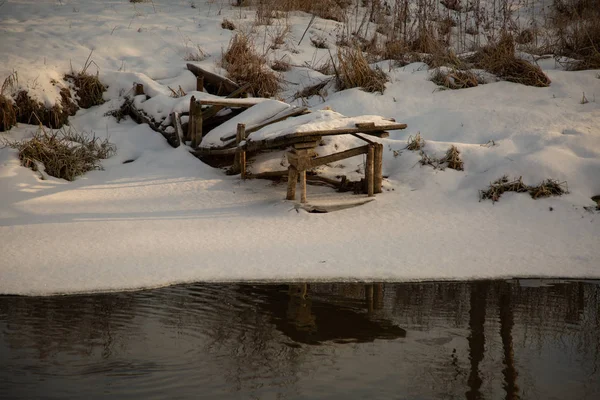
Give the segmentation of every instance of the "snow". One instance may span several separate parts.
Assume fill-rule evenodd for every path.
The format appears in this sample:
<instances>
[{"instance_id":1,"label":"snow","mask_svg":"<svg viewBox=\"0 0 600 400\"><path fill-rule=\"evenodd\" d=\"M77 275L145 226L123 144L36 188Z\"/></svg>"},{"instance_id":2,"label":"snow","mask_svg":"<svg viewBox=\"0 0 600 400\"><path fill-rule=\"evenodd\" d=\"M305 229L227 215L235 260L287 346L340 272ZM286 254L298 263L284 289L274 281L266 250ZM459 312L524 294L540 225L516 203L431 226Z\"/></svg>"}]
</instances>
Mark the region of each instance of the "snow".
<instances>
[{"instance_id":1,"label":"snow","mask_svg":"<svg viewBox=\"0 0 600 400\"><path fill-rule=\"evenodd\" d=\"M549 88L534 88L500 81L458 91L438 91L423 63L397 68L386 62L379 63L391 78L383 95L353 89L304 100L313 113L274 124L252 133L248 140L260 140L291 132L352 126L357 122L389 123L385 118L408 124L406 131L391 131L388 139L374 139L384 144L384 192L366 204L325 214L310 214L285 199L286 185L259 180L242 180L199 162L184 146L173 150L159 134L128 119L119 123L103 114L118 107L135 82L143 84L150 99L137 104L159 121L174 111L187 111L190 96L210 98L210 94L195 92L195 79L185 68L185 56L200 44L206 58L198 65L219 72L217 62L233 33L219 27L224 16L247 30L255 12L230 6L228 1L194 1L195 10L187 0L142 2L82 0L7 1L0 9L0 80L16 69L20 85L50 105L59 95L50 80L62 81L62 73L81 68L90 51L102 81L109 85L104 105L79 112L69 121L75 129L108 138L117 145L117 154L103 162L104 171L92 171L72 182L46 177L21 166L14 149L0 148L0 294L42 295L140 289L194 281L381 280L445 280L524 277L600 278L600 213L583 209L596 205L590 198L600 193L600 103L600 71L565 72L550 59L539 62L553 82ZM287 83L281 98L291 103L295 92L324 78L306 67L329 59L327 51L313 49L308 38L296 45L311 16L299 13L291 15L288 43L270 55L275 59L287 55L296 67L282 75ZM528 194L505 193L499 202L479 201L478 191L506 173L532 185L548 178L567 181L570 194L533 201ZM419 165L420 154L405 149L407 138L419 131L425 140L425 153L441 157L450 145L457 145L465 164L465 171L441 170ZM289 107L276 99L257 105L209 133L204 146L222 145L221 136L234 132L238 121L251 125ZM331 177L345 175L354 180L364 175L363 155L319 168L319 174ZM309 204L342 204L368 199L309 185ZM284 152L261 153L248 168L253 172L287 169ZM326 138L316 152L323 155L364 144L358 139L347 135ZM4 139L22 139L38 128L23 124L0 136ZM332 35L340 24L318 19L311 31ZM170 89L182 88L187 96L172 98ZM262 30L277 27L258 27L257 38L268 37ZM591 101L581 105L582 93Z\"/></svg>"}]
</instances>

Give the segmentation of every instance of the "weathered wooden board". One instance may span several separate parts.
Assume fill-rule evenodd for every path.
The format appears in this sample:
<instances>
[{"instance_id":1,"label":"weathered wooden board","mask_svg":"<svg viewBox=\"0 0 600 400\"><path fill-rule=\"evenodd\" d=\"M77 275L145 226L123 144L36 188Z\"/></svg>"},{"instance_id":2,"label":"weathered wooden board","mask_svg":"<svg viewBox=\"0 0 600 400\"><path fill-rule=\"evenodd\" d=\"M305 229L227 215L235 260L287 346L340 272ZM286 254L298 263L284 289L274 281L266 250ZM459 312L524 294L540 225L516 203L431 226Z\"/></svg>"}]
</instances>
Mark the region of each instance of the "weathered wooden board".
<instances>
[{"instance_id":1,"label":"weathered wooden board","mask_svg":"<svg viewBox=\"0 0 600 400\"><path fill-rule=\"evenodd\" d=\"M203 77L204 81L204 87L208 92L216 95L227 94L231 93L238 89L239 89L239 85L227 78L217 74L207 71L200 67L194 64L188 63L187 68L198 77ZM219 87L223 88L225 93L219 93Z\"/></svg>"}]
</instances>

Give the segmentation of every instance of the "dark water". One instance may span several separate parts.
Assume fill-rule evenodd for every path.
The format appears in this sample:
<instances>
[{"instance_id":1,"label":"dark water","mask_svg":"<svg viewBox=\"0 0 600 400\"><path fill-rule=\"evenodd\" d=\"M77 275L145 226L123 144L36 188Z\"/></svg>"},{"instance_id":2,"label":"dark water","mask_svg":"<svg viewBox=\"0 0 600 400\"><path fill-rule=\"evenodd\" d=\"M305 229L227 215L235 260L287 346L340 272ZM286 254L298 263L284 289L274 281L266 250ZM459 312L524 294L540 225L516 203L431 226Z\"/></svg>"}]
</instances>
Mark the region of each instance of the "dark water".
<instances>
[{"instance_id":1,"label":"dark water","mask_svg":"<svg viewBox=\"0 0 600 400\"><path fill-rule=\"evenodd\" d=\"M493 282L394 284L222 285L194 284L141 292L42 298L0 297L0 397L20 399L49 398L89 398L334 399L600 399L600 282L585 282L497 281Z\"/></svg>"}]
</instances>

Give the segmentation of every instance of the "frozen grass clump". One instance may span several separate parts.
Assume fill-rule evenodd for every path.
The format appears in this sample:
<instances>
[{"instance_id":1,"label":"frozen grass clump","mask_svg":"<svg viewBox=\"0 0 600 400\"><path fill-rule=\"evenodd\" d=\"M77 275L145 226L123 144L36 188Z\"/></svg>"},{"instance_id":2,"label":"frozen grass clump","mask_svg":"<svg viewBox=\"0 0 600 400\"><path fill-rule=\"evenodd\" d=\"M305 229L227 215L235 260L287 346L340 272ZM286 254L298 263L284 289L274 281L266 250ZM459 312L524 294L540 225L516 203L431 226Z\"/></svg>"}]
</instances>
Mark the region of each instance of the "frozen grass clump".
<instances>
[{"instance_id":1,"label":"frozen grass clump","mask_svg":"<svg viewBox=\"0 0 600 400\"><path fill-rule=\"evenodd\" d=\"M78 176L92 170L103 169L99 161L107 158L116 153L116 147L106 139L102 140L94 136L90 137L82 133L76 132L72 128L49 132L42 128L36 132L32 138L19 141L7 141L4 145L18 150L22 165L35 171L39 171L39 164L43 165L44 171L50 175L55 177L72 181Z\"/></svg>"},{"instance_id":2,"label":"frozen grass clump","mask_svg":"<svg viewBox=\"0 0 600 400\"><path fill-rule=\"evenodd\" d=\"M337 78L339 91L352 88L361 88L368 92L378 92L383 93L385 89L385 84L388 80L387 75L379 68L372 69L369 64L362 51L357 47L352 47L348 48L342 48L338 49L338 55Z\"/></svg>"},{"instance_id":3,"label":"frozen grass clump","mask_svg":"<svg viewBox=\"0 0 600 400\"><path fill-rule=\"evenodd\" d=\"M266 57L259 55L256 51L253 43L248 36L240 33L235 35L231 40L227 49L222 57L222 64L227 72L228 77L239 84L250 84L248 91L256 96L263 97L271 97L277 94L280 88L280 80L276 73L268 66Z\"/></svg>"}]
</instances>

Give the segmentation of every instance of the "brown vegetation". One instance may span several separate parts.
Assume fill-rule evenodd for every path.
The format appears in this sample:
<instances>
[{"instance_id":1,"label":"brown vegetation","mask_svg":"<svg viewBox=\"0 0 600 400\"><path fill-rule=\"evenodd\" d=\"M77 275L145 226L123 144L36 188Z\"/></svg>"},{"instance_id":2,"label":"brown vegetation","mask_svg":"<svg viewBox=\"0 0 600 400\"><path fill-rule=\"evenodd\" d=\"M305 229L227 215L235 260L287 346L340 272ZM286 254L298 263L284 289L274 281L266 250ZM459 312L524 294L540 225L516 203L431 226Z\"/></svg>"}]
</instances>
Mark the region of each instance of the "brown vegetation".
<instances>
[{"instance_id":1,"label":"brown vegetation","mask_svg":"<svg viewBox=\"0 0 600 400\"><path fill-rule=\"evenodd\" d=\"M362 51L355 46L350 48L342 48L338 49L338 64L336 68L336 75L339 90L343 90L357 87L369 92L378 92L383 93L385 89L385 84L388 80L387 75L379 68L372 69L369 65Z\"/></svg>"},{"instance_id":2,"label":"brown vegetation","mask_svg":"<svg viewBox=\"0 0 600 400\"><path fill-rule=\"evenodd\" d=\"M568 192L567 182L561 182L552 179L548 179L535 186L529 186L523 183L522 177L510 180L506 175L490 184L487 190L480 190L480 200L490 199L494 202L498 201L502 194L510 191L519 193L528 192L533 199L552 196L559 196Z\"/></svg>"},{"instance_id":3,"label":"brown vegetation","mask_svg":"<svg viewBox=\"0 0 600 400\"><path fill-rule=\"evenodd\" d=\"M515 46L513 37L510 34L504 33L499 40L484 47L473 56L471 60L475 62L475 66L479 68L484 69L504 80L531 86L542 87L546 87L550 85L551 81L539 66L530 63L515 56Z\"/></svg>"},{"instance_id":4,"label":"brown vegetation","mask_svg":"<svg viewBox=\"0 0 600 400\"><path fill-rule=\"evenodd\" d=\"M236 34L229 43L229 47L222 56L222 64L226 71L229 78L240 84L250 84L248 91L256 96L265 97L272 97L280 90L280 80L276 73L268 66L266 57L259 55L256 51L252 42L249 37L243 34Z\"/></svg>"},{"instance_id":5,"label":"brown vegetation","mask_svg":"<svg viewBox=\"0 0 600 400\"><path fill-rule=\"evenodd\" d=\"M43 165L45 172L52 176L72 181L78 176L91 170L102 169L100 161L109 157L116 152L115 146L106 140L101 140L95 137L90 138L71 129L65 130L48 132L42 128L36 132L31 139L5 143L10 147L17 149L22 165L35 171L39 171L39 164Z\"/></svg>"}]
</instances>

